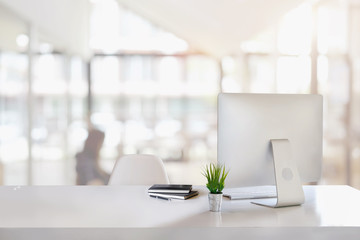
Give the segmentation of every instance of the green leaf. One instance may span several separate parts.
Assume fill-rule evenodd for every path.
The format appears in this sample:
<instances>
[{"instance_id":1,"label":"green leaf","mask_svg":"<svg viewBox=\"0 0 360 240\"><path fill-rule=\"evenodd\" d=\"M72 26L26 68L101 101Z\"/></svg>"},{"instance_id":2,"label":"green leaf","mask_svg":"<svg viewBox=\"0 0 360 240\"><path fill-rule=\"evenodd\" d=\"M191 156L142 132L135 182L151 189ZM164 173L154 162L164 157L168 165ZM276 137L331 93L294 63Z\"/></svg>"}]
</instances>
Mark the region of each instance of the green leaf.
<instances>
[{"instance_id":1,"label":"green leaf","mask_svg":"<svg viewBox=\"0 0 360 240\"><path fill-rule=\"evenodd\" d=\"M225 182L226 178L228 175L229 171L226 171L225 167L226 166L217 164L211 163L205 167L202 171L202 175L206 177L207 181L207 182L206 186L211 193L221 193L225 186Z\"/></svg>"}]
</instances>

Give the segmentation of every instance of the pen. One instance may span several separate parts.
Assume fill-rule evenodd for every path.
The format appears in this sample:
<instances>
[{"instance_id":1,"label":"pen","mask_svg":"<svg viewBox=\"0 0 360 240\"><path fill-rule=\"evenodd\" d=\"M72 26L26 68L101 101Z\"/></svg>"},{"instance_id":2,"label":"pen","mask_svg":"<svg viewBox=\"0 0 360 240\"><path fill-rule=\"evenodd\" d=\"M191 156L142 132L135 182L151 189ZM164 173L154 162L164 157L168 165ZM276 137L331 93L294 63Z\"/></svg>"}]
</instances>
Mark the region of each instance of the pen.
<instances>
[{"instance_id":1,"label":"pen","mask_svg":"<svg viewBox=\"0 0 360 240\"><path fill-rule=\"evenodd\" d=\"M171 201L171 198L168 198L156 196L150 195L150 197L159 199Z\"/></svg>"}]
</instances>

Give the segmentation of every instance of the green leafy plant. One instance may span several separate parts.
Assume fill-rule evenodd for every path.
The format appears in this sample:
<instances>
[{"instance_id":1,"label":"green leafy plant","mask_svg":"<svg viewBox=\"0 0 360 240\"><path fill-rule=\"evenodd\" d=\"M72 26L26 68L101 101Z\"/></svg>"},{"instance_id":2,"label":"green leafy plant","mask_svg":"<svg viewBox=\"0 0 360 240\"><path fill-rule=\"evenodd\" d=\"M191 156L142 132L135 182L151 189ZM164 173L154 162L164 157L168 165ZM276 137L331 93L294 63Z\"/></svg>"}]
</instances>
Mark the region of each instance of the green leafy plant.
<instances>
[{"instance_id":1,"label":"green leafy plant","mask_svg":"<svg viewBox=\"0 0 360 240\"><path fill-rule=\"evenodd\" d=\"M230 171L226 171L225 166L211 163L212 164L207 165L203 171L202 174L207 178L207 182L206 186L212 194L220 194L224 188L225 186L225 180L229 172Z\"/></svg>"}]
</instances>

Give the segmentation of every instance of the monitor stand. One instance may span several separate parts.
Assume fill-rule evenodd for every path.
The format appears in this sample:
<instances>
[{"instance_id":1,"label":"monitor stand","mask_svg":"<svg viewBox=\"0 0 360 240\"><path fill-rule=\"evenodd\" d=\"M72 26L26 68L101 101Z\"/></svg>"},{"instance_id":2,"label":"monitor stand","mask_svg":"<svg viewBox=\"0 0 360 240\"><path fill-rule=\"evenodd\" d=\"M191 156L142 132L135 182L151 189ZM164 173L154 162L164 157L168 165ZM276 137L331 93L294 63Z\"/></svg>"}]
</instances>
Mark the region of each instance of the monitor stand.
<instances>
[{"instance_id":1,"label":"monitor stand","mask_svg":"<svg viewBox=\"0 0 360 240\"><path fill-rule=\"evenodd\" d=\"M277 198L266 199L256 200L256 202L251 202L255 204L276 208L279 207L294 206L303 204L305 200L304 194L299 175L297 169L296 163L292 160L291 155L291 147L290 143L288 139L271 139L270 141L272 145L275 175L276 188L277 194Z\"/></svg>"}]
</instances>

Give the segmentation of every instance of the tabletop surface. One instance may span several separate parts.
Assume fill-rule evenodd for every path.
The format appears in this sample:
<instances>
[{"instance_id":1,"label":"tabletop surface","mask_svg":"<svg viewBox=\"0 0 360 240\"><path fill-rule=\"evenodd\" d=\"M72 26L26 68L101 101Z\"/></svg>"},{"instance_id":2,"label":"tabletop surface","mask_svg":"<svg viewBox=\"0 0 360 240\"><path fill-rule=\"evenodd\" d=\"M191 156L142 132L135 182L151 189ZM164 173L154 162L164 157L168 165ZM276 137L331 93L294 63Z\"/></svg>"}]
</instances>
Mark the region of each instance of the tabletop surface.
<instances>
[{"instance_id":1,"label":"tabletop surface","mask_svg":"<svg viewBox=\"0 0 360 240\"><path fill-rule=\"evenodd\" d=\"M348 186L304 186L306 202L300 206L280 208L275 209L251 204L249 200L233 200L223 199L222 211L218 213L210 212L208 208L207 189L202 186L194 186L193 189L200 192L199 196L186 200L175 200L169 201L158 199L150 198L147 193L148 186L25 186L21 187L4 186L0 188L0 228L31 228L35 227L48 228L126 228L141 227L146 228L161 227L307 227L330 226L360 226L360 191Z\"/></svg>"}]
</instances>

